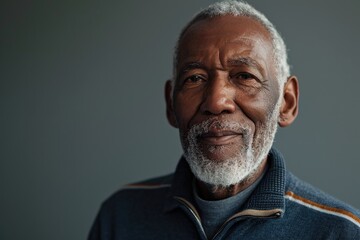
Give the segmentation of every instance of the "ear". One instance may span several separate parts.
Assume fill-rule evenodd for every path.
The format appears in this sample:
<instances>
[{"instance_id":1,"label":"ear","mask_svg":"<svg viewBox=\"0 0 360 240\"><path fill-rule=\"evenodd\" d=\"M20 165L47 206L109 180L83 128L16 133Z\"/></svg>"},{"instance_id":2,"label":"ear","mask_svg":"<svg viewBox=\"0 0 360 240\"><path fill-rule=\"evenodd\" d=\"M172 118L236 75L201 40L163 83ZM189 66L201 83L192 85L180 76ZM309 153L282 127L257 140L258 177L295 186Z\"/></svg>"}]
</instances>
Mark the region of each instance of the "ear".
<instances>
[{"instance_id":1,"label":"ear","mask_svg":"<svg viewBox=\"0 0 360 240\"><path fill-rule=\"evenodd\" d=\"M166 109L166 113L168 121L172 127L178 128L178 126L175 115L173 105L173 83L171 80L167 80L165 86L165 91Z\"/></svg>"},{"instance_id":2,"label":"ear","mask_svg":"<svg viewBox=\"0 0 360 240\"><path fill-rule=\"evenodd\" d=\"M286 127L290 125L296 118L298 114L299 94L299 86L297 78L294 76L290 76L285 84L283 92L283 98L280 110L279 118L278 122L281 128L282 127Z\"/></svg>"}]
</instances>

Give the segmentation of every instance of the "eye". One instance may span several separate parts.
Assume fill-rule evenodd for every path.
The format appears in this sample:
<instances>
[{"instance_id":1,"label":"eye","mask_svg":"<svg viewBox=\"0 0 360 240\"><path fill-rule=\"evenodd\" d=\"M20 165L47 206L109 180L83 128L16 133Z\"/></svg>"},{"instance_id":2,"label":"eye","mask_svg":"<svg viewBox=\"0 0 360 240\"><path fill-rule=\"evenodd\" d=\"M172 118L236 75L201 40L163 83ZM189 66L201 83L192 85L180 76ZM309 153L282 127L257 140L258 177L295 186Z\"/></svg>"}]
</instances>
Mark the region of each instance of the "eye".
<instances>
[{"instance_id":1,"label":"eye","mask_svg":"<svg viewBox=\"0 0 360 240\"><path fill-rule=\"evenodd\" d=\"M242 73L239 73L231 77L232 78L245 80L249 80L254 79L252 80L257 80L257 78L253 75L249 73L244 72L240 72Z\"/></svg>"},{"instance_id":2,"label":"eye","mask_svg":"<svg viewBox=\"0 0 360 240\"><path fill-rule=\"evenodd\" d=\"M254 75L250 73L246 72L240 72L230 76L230 77L232 81L240 86L246 87L257 88L261 88L262 86L262 84L260 80Z\"/></svg>"},{"instance_id":3,"label":"eye","mask_svg":"<svg viewBox=\"0 0 360 240\"><path fill-rule=\"evenodd\" d=\"M205 77L201 75L192 75L184 79L184 83L187 84L198 84L203 81L205 81Z\"/></svg>"}]
</instances>

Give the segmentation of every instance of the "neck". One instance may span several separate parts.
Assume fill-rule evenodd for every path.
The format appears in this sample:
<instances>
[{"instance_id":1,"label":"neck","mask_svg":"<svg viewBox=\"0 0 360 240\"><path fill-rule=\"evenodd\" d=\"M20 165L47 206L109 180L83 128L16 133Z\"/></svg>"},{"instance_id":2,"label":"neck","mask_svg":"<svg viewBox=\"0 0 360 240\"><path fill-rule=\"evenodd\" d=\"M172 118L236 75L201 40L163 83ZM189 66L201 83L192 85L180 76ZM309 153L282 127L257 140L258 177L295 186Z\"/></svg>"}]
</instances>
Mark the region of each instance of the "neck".
<instances>
[{"instance_id":1,"label":"neck","mask_svg":"<svg viewBox=\"0 0 360 240\"><path fill-rule=\"evenodd\" d=\"M228 186L217 186L206 183L196 179L196 185L199 196L203 199L208 200L219 200L223 199L228 198L237 194L245 189L254 183L264 172L266 168L267 162L267 158L266 158L255 171L243 180L240 182L236 184Z\"/></svg>"}]
</instances>

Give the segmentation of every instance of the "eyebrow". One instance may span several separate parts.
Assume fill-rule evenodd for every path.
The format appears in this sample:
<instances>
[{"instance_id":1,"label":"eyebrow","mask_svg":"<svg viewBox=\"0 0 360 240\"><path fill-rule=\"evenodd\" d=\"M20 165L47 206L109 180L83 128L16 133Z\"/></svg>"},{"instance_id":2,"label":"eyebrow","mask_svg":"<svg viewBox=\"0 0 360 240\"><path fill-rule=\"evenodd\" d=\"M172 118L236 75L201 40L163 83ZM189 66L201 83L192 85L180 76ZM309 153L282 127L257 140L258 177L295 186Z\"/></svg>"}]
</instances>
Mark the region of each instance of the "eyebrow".
<instances>
[{"instance_id":1,"label":"eyebrow","mask_svg":"<svg viewBox=\"0 0 360 240\"><path fill-rule=\"evenodd\" d=\"M258 69L261 72L263 72L264 69L263 68L257 61L251 58L247 57L238 57L234 58L227 60L227 64L231 66L239 66L244 65L249 67Z\"/></svg>"},{"instance_id":2,"label":"eyebrow","mask_svg":"<svg viewBox=\"0 0 360 240\"><path fill-rule=\"evenodd\" d=\"M205 67L202 63L198 62L190 62L186 64L185 65L180 71L180 73L183 73L189 71L193 69L200 69L198 68L204 69Z\"/></svg>"}]
</instances>

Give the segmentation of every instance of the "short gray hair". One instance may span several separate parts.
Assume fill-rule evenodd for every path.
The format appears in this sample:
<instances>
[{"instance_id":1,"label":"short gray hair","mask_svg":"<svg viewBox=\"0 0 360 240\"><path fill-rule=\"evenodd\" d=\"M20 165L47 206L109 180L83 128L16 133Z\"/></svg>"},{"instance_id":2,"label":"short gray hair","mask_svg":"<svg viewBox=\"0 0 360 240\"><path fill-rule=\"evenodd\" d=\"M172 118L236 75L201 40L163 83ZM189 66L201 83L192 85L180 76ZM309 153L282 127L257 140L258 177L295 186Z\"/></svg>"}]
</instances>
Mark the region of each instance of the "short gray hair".
<instances>
[{"instance_id":1,"label":"short gray hair","mask_svg":"<svg viewBox=\"0 0 360 240\"><path fill-rule=\"evenodd\" d=\"M268 31L271 36L274 54L274 60L276 72L276 77L280 84L281 88L285 82L290 75L290 69L287 58L287 53L286 46L282 38L279 33L271 22L260 12L247 3L242 1L226 0L227 1L218 2L211 5L201 11L195 15L191 21L183 28L175 46L174 56L173 61L173 83L176 79L176 67L178 62L179 44L185 33L191 25L198 21L205 19L212 18L219 16L229 15L236 16L243 16L248 17L260 23Z\"/></svg>"}]
</instances>

